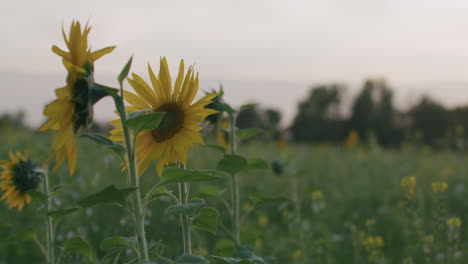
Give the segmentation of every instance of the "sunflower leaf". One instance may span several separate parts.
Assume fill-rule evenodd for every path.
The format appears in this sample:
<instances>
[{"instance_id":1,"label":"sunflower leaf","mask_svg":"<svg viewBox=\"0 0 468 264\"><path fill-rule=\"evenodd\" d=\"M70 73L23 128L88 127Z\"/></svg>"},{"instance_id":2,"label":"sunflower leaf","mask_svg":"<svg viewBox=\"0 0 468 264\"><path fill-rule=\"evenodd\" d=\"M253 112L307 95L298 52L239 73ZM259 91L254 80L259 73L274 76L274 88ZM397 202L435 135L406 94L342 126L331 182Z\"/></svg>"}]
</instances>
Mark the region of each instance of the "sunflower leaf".
<instances>
[{"instance_id":1,"label":"sunflower leaf","mask_svg":"<svg viewBox=\"0 0 468 264\"><path fill-rule=\"evenodd\" d=\"M163 173L162 178L162 185L170 184L182 182L186 182L209 181L221 179L219 175L223 173L223 172L212 170L193 170L178 168L166 168Z\"/></svg>"},{"instance_id":2,"label":"sunflower leaf","mask_svg":"<svg viewBox=\"0 0 468 264\"><path fill-rule=\"evenodd\" d=\"M223 159L219 161L218 165L217 166L217 170L223 171L233 175L241 171L246 168L247 164L247 160L244 158L238 155L225 155Z\"/></svg>"},{"instance_id":3,"label":"sunflower leaf","mask_svg":"<svg viewBox=\"0 0 468 264\"><path fill-rule=\"evenodd\" d=\"M176 259L177 260L173 263L176 264L209 264L210 262L210 261L203 257L194 255L183 255Z\"/></svg>"},{"instance_id":4,"label":"sunflower leaf","mask_svg":"<svg viewBox=\"0 0 468 264\"><path fill-rule=\"evenodd\" d=\"M8 242L13 243L18 243L28 241L32 241L36 239L37 239L37 230L34 228L30 227L22 230L15 235L10 238L9 238Z\"/></svg>"},{"instance_id":5,"label":"sunflower leaf","mask_svg":"<svg viewBox=\"0 0 468 264\"><path fill-rule=\"evenodd\" d=\"M56 221L57 221L64 216L71 214L81 209L80 207L74 207L70 208L64 209L52 211L48 213L48 216L50 216Z\"/></svg>"},{"instance_id":6,"label":"sunflower leaf","mask_svg":"<svg viewBox=\"0 0 468 264\"><path fill-rule=\"evenodd\" d=\"M113 96L118 95L119 90L114 88L109 87L96 83L92 83L91 88L91 101L93 105L99 101L101 99L106 96Z\"/></svg>"},{"instance_id":7,"label":"sunflower leaf","mask_svg":"<svg viewBox=\"0 0 468 264\"><path fill-rule=\"evenodd\" d=\"M240 110L241 111L251 108L253 108L257 106L257 104L243 104L245 105L241 105Z\"/></svg>"},{"instance_id":8,"label":"sunflower leaf","mask_svg":"<svg viewBox=\"0 0 468 264\"><path fill-rule=\"evenodd\" d=\"M231 107L231 106L226 103L222 104L219 104L219 107L223 110L230 114L237 112Z\"/></svg>"},{"instance_id":9,"label":"sunflower leaf","mask_svg":"<svg viewBox=\"0 0 468 264\"><path fill-rule=\"evenodd\" d=\"M257 128L249 128L247 129L242 129L237 131L236 134L237 138L240 140L242 140L250 138L257 135L264 132L262 131L264 130Z\"/></svg>"},{"instance_id":10,"label":"sunflower leaf","mask_svg":"<svg viewBox=\"0 0 468 264\"><path fill-rule=\"evenodd\" d=\"M82 137L88 138L92 140L96 143L105 146L109 148L122 158L124 157L125 153L125 148L121 145L116 143L109 139L108 138L96 133L84 133L79 136Z\"/></svg>"},{"instance_id":11,"label":"sunflower leaf","mask_svg":"<svg viewBox=\"0 0 468 264\"><path fill-rule=\"evenodd\" d=\"M118 189L113 185L109 186L105 188L78 201L78 205L85 207L90 207L98 204L105 203L113 203L124 207L126 200L131 193L137 189L134 187L126 188L122 189Z\"/></svg>"},{"instance_id":12,"label":"sunflower leaf","mask_svg":"<svg viewBox=\"0 0 468 264\"><path fill-rule=\"evenodd\" d=\"M205 200L200 198L194 198L190 200L188 204L176 204L169 207L165 210L165 213L171 215L182 215L189 216L191 217L195 215L201 206L205 204Z\"/></svg>"},{"instance_id":13,"label":"sunflower leaf","mask_svg":"<svg viewBox=\"0 0 468 264\"><path fill-rule=\"evenodd\" d=\"M130 70L131 65L132 63L133 57L132 55L122 70L117 78L121 86L126 77L127 77Z\"/></svg>"},{"instance_id":14,"label":"sunflower leaf","mask_svg":"<svg viewBox=\"0 0 468 264\"><path fill-rule=\"evenodd\" d=\"M136 246L136 237L128 237L116 236L114 237L110 237L105 239L100 243L99 248L102 250L107 251L112 249L116 249L135 248Z\"/></svg>"},{"instance_id":15,"label":"sunflower leaf","mask_svg":"<svg viewBox=\"0 0 468 264\"><path fill-rule=\"evenodd\" d=\"M216 209L208 207L204 208L199 209L194 217L192 224L193 228L209 232L213 234L215 234L218 228L218 223L219 213Z\"/></svg>"},{"instance_id":16,"label":"sunflower leaf","mask_svg":"<svg viewBox=\"0 0 468 264\"><path fill-rule=\"evenodd\" d=\"M261 258L257 257L253 257L248 259L236 258L228 257L212 256L208 256L209 259L213 261L214 264L264 264L263 260Z\"/></svg>"},{"instance_id":17,"label":"sunflower leaf","mask_svg":"<svg viewBox=\"0 0 468 264\"><path fill-rule=\"evenodd\" d=\"M80 255L85 256L91 259L93 258L93 252L88 242L87 242L83 239L79 237L75 237L73 238L68 240L64 243L63 250L65 252Z\"/></svg>"},{"instance_id":18,"label":"sunflower leaf","mask_svg":"<svg viewBox=\"0 0 468 264\"><path fill-rule=\"evenodd\" d=\"M156 129L159 125L163 119L165 112L156 112L152 113L146 114L131 118L125 121L124 125L129 128L133 130L137 136L142 130Z\"/></svg>"}]
</instances>

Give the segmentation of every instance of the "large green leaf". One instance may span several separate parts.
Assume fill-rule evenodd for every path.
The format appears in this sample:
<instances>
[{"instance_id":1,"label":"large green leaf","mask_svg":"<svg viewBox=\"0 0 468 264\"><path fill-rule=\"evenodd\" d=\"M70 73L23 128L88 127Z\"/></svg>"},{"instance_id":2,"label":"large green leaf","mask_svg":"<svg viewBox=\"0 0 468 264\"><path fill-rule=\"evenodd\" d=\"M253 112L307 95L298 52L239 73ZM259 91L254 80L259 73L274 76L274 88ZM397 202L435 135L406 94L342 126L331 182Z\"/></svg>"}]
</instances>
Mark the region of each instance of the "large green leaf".
<instances>
[{"instance_id":1,"label":"large green leaf","mask_svg":"<svg viewBox=\"0 0 468 264\"><path fill-rule=\"evenodd\" d=\"M236 249L236 245L234 242L234 241L227 239L222 239L218 241L217 242L215 246L216 252L216 254L223 256L232 256L234 253Z\"/></svg>"},{"instance_id":2,"label":"large green leaf","mask_svg":"<svg viewBox=\"0 0 468 264\"><path fill-rule=\"evenodd\" d=\"M22 230L15 235L9 238L8 241L10 243L21 243L27 241L35 241L33 240L37 239L37 232L36 228L34 228L30 227Z\"/></svg>"},{"instance_id":3,"label":"large green leaf","mask_svg":"<svg viewBox=\"0 0 468 264\"><path fill-rule=\"evenodd\" d=\"M183 255L176 259L176 260L174 264L210 264L210 261L203 257L194 255Z\"/></svg>"},{"instance_id":4,"label":"large green leaf","mask_svg":"<svg viewBox=\"0 0 468 264\"><path fill-rule=\"evenodd\" d=\"M84 133L79 136L88 138L92 140L96 143L104 146L109 148L122 158L124 157L125 153L125 149L122 145L115 142L109 139L108 138L96 133Z\"/></svg>"},{"instance_id":5,"label":"large green leaf","mask_svg":"<svg viewBox=\"0 0 468 264\"><path fill-rule=\"evenodd\" d=\"M55 221L57 221L64 216L71 214L81 209L80 207L74 207L70 208L64 209L52 211L47 214L52 217Z\"/></svg>"},{"instance_id":6,"label":"large green leaf","mask_svg":"<svg viewBox=\"0 0 468 264\"><path fill-rule=\"evenodd\" d=\"M119 83L122 85L123 82L126 77L127 77L130 70L131 64L132 64L133 56L132 55L128 61L125 66L124 66L117 79L118 79Z\"/></svg>"},{"instance_id":7,"label":"large green leaf","mask_svg":"<svg viewBox=\"0 0 468 264\"><path fill-rule=\"evenodd\" d=\"M173 205L167 208L166 211L167 214L173 214L171 215L178 214L187 216L191 216L195 215L200 207L205 204L205 200L200 198L194 198L190 200L188 204L179 204Z\"/></svg>"},{"instance_id":8,"label":"large green leaf","mask_svg":"<svg viewBox=\"0 0 468 264\"><path fill-rule=\"evenodd\" d=\"M209 207L205 208L200 208L197 212L192 222L192 226L193 228L209 232L214 234L217 232L218 226L218 222L219 214L217 210L213 208L207 208Z\"/></svg>"},{"instance_id":9,"label":"large green leaf","mask_svg":"<svg viewBox=\"0 0 468 264\"><path fill-rule=\"evenodd\" d=\"M254 257L247 259L236 258L228 257L212 256L208 256L209 259L213 261L214 264L264 264L264 261L259 257Z\"/></svg>"},{"instance_id":10,"label":"large green leaf","mask_svg":"<svg viewBox=\"0 0 468 264\"><path fill-rule=\"evenodd\" d=\"M237 138L240 140L242 140L250 138L257 135L264 132L262 131L264 130L257 128L249 128L247 129L242 129L237 131L236 134Z\"/></svg>"},{"instance_id":11,"label":"large green leaf","mask_svg":"<svg viewBox=\"0 0 468 264\"><path fill-rule=\"evenodd\" d=\"M109 87L96 83L92 82L91 85L91 102L93 105L99 101L101 99L106 96L111 95L109 96L114 96L118 95L119 90L114 88Z\"/></svg>"},{"instance_id":12,"label":"large green leaf","mask_svg":"<svg viewBox=\"0 0 468 264\"><path fill-rule=\"evenodd\" d=\"M71 239L70 239L65 242L63 246L63 252L79 255L85 256L91 259L93 258L93 252L90 246L86 241L79 237L75 237Z\"/></svg>"},{"instance_id":13,"label":"large green leaf","mask_svg":"<svg viewBox=\"0 0 468 264\"><path fill-rule=\"evenodd\" d=\"M99 246L103 251L107 251L113 249L117 249L134 248L136 243L136 237L128 237L117 236L113 237L107 238L102 241Z\"/></svg>"},{"instance_id":14,"label":"large green leaf","mask_svg":"<svg viewBox=\"0 0 468 264\"><path fill-rule=\"evenodd\" d=\"M159 187L152 192L149 197L150 197L150 201L154 200L161 196L169 196L171 192L164 187Z\"/></svg>"},{"instance_id":15,"label":"large green leaf","mask_svg":"<svg viewBox=\"0 0 468 264\"><path fill-rule=\"evenodd\" d=\"M165 112L155 112L151 113L145 114L135 117L129 119L125 121L124 125L129 128L133 130L135 134L139 134L141 131L153 129L157 128L163 119Z\"/></svg>"},{"instance_id":16,"label":"large green leaf","mask_svg":"<svg viewBox=\"0 0 468 264\"><path fill-rule=\"evenodd\" d=\"M169 184L183 182L211 181L220 179L220 175L224 174L220 171L208 170L194 170L178 168L166 168L163 173L162 178L161 184Z\"/></svg>"},{"instance_id":17,"label":"large green leaf","mask_svg":"<svg viewBox=\"0 0 468 264\"><path fill-rule=\"evenodd\" d=\"M199 192L193 195L195 197L203 198L204 197L208 198L209 197L218 197L221 195L221 191L218 187L211 185L205 185Z\"/></svg>"},{"instance_id":18,"label":"large green leaf","mask_svg":"<svg viewBox=\"0 0 468 264\"><path fill-rule=\"evenodd\" d=\"M246 168L247 164L248 164L246 159L238 155L225 155L223 159L219 161L218 165L217 166L217 170L223 171L229 173L233 175L241 171Z\"/></svg>"},{"instance_id":19,"label":"large green leaf","mask_svg":"<svg viewBox=\"0 0 468 264\"><path fill-rule=\"evenodd\" d=\"M111 203L118 204L124 208L127 197L137 188L133 187L121 189L118 189L113 185L109 186L105 188L78 201L78 204L83 207L90 207L102 203Z\"/></svg>"}]
</instances>

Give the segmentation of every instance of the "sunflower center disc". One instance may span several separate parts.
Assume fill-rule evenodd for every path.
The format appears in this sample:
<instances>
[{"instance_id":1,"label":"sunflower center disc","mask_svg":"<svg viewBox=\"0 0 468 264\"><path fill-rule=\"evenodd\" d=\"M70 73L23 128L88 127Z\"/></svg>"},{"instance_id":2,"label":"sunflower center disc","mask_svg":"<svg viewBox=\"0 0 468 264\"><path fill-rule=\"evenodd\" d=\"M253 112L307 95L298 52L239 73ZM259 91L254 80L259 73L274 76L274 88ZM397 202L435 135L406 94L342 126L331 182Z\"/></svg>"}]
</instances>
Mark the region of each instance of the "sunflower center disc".
<instances>
[{"instance_id":1,"label":"sunflower center disc","mask_svg":"<svg viewBox=\"0 0 468 264\"><path fill-rule=\"evenodd\" d=\"M36 165L29 161L24 161L14 166L13 171L12 169L13 175L13 180L16 187L22 194L30 190L36 189L40 181L40 177L38 173L34 171Z\"/></svg>"},{"instance_id":2,"label":"sunflower center disc","mask_svg":"<svg viewBox=\"0 0 468 264\"><path fill-rule=\"evenodd\" d=\"M153 139L157 142L162 142L171 138L183 127L184 119L184 113L176 103L169 103L158 108L156 111L166 112L158 127L158 128L151 130Z\"/></svg>"}]
</instances>

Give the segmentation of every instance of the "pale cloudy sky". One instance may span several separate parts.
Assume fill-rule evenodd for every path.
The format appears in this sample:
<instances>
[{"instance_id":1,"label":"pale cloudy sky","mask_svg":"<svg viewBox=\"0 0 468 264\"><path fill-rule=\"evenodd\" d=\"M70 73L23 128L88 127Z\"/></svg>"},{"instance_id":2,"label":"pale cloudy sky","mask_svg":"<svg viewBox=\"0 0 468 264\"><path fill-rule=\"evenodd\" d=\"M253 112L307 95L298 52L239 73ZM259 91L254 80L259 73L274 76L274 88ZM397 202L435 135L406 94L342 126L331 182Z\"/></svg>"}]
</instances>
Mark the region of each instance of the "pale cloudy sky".
<instances>
[{"instance_id":1,"label":"pale cloudy sky","mask_svg":"<svg viewBox=\"0 0 468 264\"><path fill-rule=\"evenodd\" d=\"M189 64L194 64L201 77L201 89L208 90L223 82L227 99L237 105L249 101L254 101L283 110L288 120L294 115L296 103L304 97L312 84L338 81L350 85L349 93L353 94L366 77L385 77L395 89L398 103L404 105L416 101L421 93L430 93L447 105L468 104L468 0L309 0L305 1L247 0L228 1L216 0L119 1L115 0L75 1L60 0L52 1L4 1L0 10L0 44L0 112L26 109L29 123L36 125L43 121L41 113L43 106L53 98L53 90L64 83L65 73L59 57L49 51L52 45L64 46L60 30L63 23L67 29L72 19L88 22L93 26L90 36L91 45L97 49L111 45L118 46L115 51L99 60L95 65L97 80L110 85L114 84L115 76L131 54L135 56L134 71L146 76L146 66L149 61L156 67L160 56L166 56L174 70L182 57ZM103 121L112 117L112 103L105 101L97 107L97 119Z\"/></svg>"}]
</instances>

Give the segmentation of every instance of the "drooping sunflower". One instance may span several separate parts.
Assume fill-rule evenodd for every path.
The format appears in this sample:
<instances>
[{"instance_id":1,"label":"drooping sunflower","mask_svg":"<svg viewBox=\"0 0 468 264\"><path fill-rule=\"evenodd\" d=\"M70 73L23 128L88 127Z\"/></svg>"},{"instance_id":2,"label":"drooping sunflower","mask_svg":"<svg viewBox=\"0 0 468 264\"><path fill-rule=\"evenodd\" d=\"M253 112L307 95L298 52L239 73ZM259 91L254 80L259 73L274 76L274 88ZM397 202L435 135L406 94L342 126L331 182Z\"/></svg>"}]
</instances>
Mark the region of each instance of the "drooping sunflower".
<instances>
[{"instance_id":1,"label":"drooping sunflower","mask_svg":"<svg viewBox=\"0 0 468 264\"><path fill-rule=\"evenodd\" d=\"M28 193L28 191L36 189L40 182L40 174L38 171L38 167L32 162L19 153L9 153L10 161L1 161L0 169L2 170L0 173L0 189L4 192L0 200L5 200L11 209L15 207L20 211L23 209L24 205L31 202L31 197Z\"/></svg>"},{"instance_id":2,"label":"drooping sunflower","mask_svg":"<svg viewBox=\"0 0 468 264\"><path fill-rule=\"evenodd\" d=\"M88 35L91 29L87 24L82 30L79 22L72 22L68 38L62 28L63 37L67 46L68 52L61 49L54 45L51 50L61 57L64 65L68 73L65 86L61 88L56 88L55 93L57 98L46 106L43 113L49 119L41 126L40 131L54 130L58 131L52 147L54 152L52 156L56 158L55 171L67 158L70 176L74 173L76 164L77 151L76 140L76 133L80 128L91 125L92 119L92 107L96 99L92 97L92 87L94 67L94 61L113 50L115 46L105 48L97 51L91 52L88 46Z\"/></svg>"},{"instance_id":3,"label":"drooping sunflower","mask_svg":"<svg viewBox=\"0 0 468 264\"><path fill-rule=\"evenodd\" d=\"M152 161L157 160L157 171L160 176L164 167L169 164L179 162L186 166L188 149L195 143L204 144L199 131L203 128L198 124L210 115L218 112L214 110L205 108L217 94L215 93L208 94L197 102L192 103L197 93L199 84L198 74L194 73L193 67L189 67L184 78L184 61L180 61L179 72L173 88L166 58L161 58L159 74L157 78L148 64L148 69L152 85L151 88L138 74L133 74L131 78L127 79L137 94L128 91L124 92L125 100L131 105L126 108L128 113L144 110L149 110L153 112L162 111L166 113L157 129L143 131L137 136L136 155L138 163L138 174L140 175L148 168ZM120 119L116 119L109 123L117 127L111 131L110 139L116 141L124 141L123 131Z\"/></svg>"}]
</instances>

